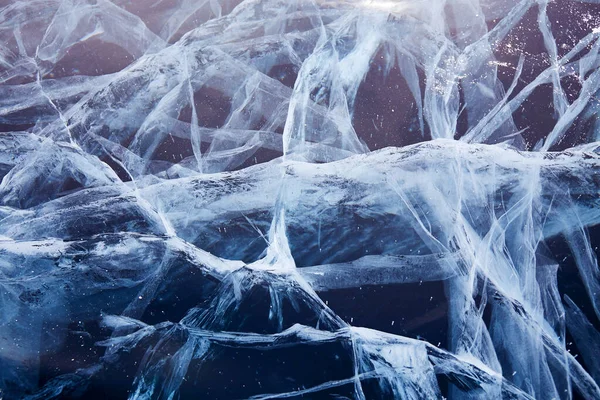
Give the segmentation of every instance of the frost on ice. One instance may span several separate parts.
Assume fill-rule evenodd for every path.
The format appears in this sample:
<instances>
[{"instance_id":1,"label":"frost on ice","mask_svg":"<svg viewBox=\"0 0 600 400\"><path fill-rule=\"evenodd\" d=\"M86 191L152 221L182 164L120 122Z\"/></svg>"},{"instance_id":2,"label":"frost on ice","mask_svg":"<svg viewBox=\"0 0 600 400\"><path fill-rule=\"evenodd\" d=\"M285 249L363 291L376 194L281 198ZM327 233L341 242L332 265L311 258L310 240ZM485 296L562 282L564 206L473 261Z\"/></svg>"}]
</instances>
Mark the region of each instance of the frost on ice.
<instances>
[{"instance_id":1,"label":"frost on ice","mask_svg":"<svg viewBox=\"0 0 600 400\"><path fill-rule=\"evenodd\" d=\"M51 399L274 399L278 398L345 399L600 399L600 273L597 262L600 212L600 4L581 0L282 1L274 0L137 0L19 0L0 3L0 374L0 398Z\"/></svg>"}]
</instances>

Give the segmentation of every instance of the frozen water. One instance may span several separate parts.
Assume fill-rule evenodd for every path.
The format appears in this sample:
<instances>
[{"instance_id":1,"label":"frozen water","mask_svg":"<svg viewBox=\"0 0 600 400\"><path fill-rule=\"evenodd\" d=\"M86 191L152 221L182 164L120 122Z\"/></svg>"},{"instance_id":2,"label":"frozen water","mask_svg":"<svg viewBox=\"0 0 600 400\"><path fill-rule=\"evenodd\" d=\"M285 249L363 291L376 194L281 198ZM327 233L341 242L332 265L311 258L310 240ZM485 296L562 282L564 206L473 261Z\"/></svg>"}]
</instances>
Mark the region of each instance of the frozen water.
<instances>
[{"instance_id":1,"label":"frozen water","mask_svg":"<svg viewBox=\"0 0 600 400\"><path fill-rule=\"evenodd\" d=\"M0 399L273 399L277 398L344 399L600 399L600 272L598 264L600 201L600 3L589 0L200 0L0 0L0 381Z\"/></svg>"}]
</instances>

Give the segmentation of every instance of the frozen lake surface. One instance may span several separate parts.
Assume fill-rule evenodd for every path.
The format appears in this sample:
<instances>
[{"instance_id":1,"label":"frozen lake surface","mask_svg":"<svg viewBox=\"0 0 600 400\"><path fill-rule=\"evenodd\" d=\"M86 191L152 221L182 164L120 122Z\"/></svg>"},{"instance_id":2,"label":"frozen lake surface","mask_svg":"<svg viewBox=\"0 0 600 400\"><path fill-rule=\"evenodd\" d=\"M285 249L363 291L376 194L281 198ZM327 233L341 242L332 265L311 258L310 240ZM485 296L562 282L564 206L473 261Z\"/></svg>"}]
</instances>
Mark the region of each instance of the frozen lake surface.
<instances>
[{"instance_id":1,"label":"frozen lake surface","mask_svg":"<svg viewBox=\"0 0 600 400\"><path fill-rule=\"evenodd\" d=\"M595 399L600 399L600 20L600 2L593 0L0 0L0 399Z\"/></svg>"}]
</instances>

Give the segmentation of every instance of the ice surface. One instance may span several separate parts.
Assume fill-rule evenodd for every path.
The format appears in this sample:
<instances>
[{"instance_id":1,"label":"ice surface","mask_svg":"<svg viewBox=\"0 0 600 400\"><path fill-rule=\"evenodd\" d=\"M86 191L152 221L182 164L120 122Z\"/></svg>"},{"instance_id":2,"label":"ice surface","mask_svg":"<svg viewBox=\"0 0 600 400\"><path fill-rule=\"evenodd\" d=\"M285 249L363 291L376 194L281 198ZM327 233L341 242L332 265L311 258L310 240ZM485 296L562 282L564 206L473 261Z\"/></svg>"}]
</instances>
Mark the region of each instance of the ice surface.
<instances>
[{"instance_id":1,"label":"ice surface","mask_svg":"<svg viewBox=\"0 0 600 400\"><path fill-rule=\"evenodd\" d=\"M336 399L600 399L600 271L598 265L600 209L600 5L597 1L548 0L242 0L19 0L0 3L0 399L232 399L319 398Z\"/></svg>"}]
</instances>

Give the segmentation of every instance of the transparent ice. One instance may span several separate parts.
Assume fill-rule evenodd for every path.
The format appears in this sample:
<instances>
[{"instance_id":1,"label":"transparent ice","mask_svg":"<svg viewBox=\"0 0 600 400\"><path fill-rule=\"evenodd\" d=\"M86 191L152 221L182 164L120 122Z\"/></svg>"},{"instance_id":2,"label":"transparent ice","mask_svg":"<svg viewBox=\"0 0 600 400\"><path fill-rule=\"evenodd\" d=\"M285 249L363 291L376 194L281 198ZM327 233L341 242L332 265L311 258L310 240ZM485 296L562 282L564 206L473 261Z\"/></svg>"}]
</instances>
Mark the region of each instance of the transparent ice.
<instances>
[{"instance_id":1,"label":"transparent ice","mask_svg":"<svg viewBox=\"0 0 600 400\"><path fill-rule=\"evenodd\" d=\"M53 399L71 398L186 399L248 398L407 399L600 399L600 272L597 259L600 212L600 6L595 0L154 0L0 0L0 340L0 398ZM345 293L347 309L391 317L386 329L368 327L328 302ZM401 310L425 307L418 292L444 305L410 323ZM445 342L431 342L425 325L434 319L443 321ZM394 304L379 287L407 294L408 304Z\"/></svg>"}]
</instances>

